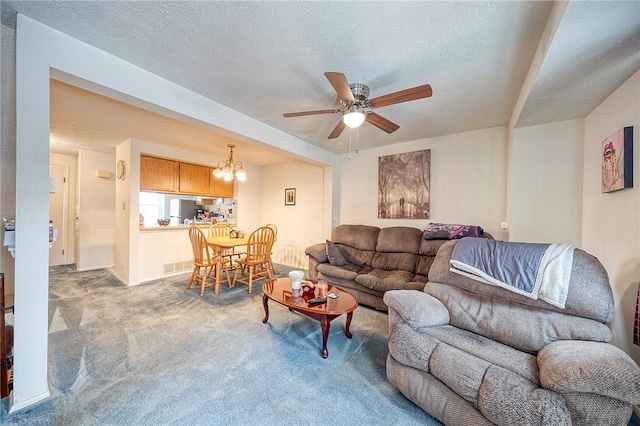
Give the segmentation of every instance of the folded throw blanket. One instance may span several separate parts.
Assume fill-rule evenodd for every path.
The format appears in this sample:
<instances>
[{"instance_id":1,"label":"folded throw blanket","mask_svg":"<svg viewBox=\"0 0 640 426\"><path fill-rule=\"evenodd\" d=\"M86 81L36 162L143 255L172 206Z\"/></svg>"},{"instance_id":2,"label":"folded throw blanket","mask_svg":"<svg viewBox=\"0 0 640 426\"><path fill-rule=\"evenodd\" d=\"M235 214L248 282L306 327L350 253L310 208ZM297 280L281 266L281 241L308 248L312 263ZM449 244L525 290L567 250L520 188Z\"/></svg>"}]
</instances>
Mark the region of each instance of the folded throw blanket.
<instances>
[{"instance_id":1,"label":"folded throw blanket","mask_svg":"<svg viewBox=\"0 0 640 426\"><path fill-rule=\"evenodd\" d=\"M562 244L519 243L498 241L481 238L463 238L454 247L450 261L450 271L478 281L500 287L533 299L540 299L554 306L564 309L567 296L573 260L574 246Z\"/></svg>"}]
</instances>

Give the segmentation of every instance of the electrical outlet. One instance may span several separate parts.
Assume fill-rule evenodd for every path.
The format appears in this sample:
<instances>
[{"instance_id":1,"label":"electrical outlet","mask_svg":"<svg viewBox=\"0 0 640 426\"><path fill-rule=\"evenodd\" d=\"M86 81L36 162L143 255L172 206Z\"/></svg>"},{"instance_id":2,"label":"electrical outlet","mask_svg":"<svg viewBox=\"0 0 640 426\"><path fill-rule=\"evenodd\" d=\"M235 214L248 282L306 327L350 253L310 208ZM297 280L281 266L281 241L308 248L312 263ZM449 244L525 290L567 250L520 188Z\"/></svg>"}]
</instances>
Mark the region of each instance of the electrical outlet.
<instances>
[{"instance_id":1,"label":"electrical outlet","mask_svg":"<svg viewBox=\"0 0 640 426\"><path fill-rule=\"evenodd\" d=\"M508 229L508 223L506 222L501 222L501 229L505 230Z\"/></svg>"}]
</instances>

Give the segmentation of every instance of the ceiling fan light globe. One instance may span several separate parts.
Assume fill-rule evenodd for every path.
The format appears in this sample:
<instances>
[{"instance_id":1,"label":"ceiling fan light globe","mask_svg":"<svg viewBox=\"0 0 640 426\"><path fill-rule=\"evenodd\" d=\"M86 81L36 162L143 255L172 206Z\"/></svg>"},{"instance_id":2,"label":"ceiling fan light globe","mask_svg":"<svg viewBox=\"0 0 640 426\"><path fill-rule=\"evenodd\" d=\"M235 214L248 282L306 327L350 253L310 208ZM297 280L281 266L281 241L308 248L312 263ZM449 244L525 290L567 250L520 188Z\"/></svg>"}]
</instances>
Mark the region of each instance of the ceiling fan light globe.
<instances>
[{"instance_id":1,"label":"ceiling fan light globe","mask_svg":"<svg viewBox=\"0 0 640 426\"><path fill-rule=\"evenodd\" d=\"M356 128L360 126L365 120L365 114L361 112L357 111L352 111L344 114L343 119L345 125L351 128Z\"/></svg>"}]
</instances>

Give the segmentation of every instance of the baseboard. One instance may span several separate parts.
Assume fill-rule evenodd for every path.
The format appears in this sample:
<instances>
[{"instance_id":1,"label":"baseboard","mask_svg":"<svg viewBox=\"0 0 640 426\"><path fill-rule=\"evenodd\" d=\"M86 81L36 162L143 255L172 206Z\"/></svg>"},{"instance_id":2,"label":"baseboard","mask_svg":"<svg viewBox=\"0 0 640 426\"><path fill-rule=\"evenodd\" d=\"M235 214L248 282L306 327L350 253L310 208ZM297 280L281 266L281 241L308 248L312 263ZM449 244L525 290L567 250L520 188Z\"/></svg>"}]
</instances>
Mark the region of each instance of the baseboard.
<instances>
[{"instance_id":1,"label":"baseboard","mask_svg":"<svg viewBox=\"0 0 640 426\"><path fill-rule=\"evenodd\" d=\"M75 267L77 271L80 272L93 271L91 270L107 269L112 268L116 265L112 264L108 264L110 265L95 266L80 268Z\"/></svg>"},{"instance_id":2,"label":"baseboard","mask_svg":"<svg viewBox=\"0 0 640 426\"><path fill-rule=\"evenodd\" d=\"M10 405L9 414L16 412L31 406L35 404L43 401L47 399L51 396L48 388L47 391L26 400L18 404L13 404L13 393L12 391L9 397L10 398L9 405Z\"/></svg>"}]
</instances>

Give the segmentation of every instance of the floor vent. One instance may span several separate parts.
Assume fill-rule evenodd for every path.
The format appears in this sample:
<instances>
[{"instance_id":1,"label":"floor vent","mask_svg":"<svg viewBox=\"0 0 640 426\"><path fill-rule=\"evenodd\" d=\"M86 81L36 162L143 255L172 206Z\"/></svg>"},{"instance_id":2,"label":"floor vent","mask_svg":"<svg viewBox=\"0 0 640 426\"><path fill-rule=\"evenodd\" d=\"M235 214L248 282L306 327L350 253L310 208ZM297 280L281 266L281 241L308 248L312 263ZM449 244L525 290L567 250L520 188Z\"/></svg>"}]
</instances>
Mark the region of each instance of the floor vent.
<instances>
[{"instance_id":1,"label":"floor vent","mask_svg":"<svg viewBox=\"0 0 640 426\"><path fill-rule=\"evenodd\" d=\"M164 275L166 275L184 271L188 271L192 269L192 260L183 261L174 263L163 264L163 271Z\"/></svg>"}]
</instances>

